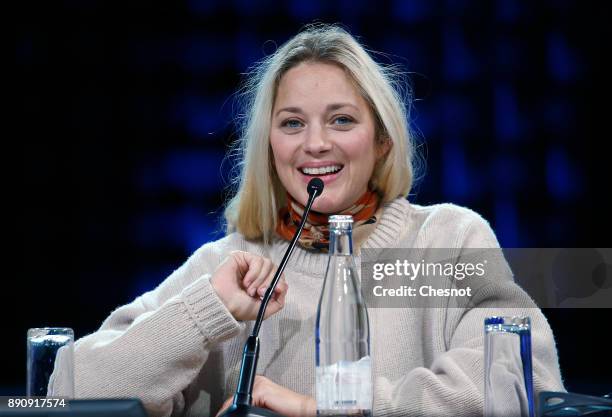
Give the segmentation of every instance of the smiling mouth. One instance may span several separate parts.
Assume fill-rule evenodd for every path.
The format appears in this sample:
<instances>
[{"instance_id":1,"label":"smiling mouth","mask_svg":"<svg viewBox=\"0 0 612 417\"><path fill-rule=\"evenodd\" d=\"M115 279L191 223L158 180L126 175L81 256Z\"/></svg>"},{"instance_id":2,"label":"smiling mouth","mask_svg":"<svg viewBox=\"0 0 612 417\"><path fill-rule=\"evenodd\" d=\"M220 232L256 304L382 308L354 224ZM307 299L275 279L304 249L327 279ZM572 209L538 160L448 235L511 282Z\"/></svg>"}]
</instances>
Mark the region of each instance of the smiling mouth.
<instances>
[{"instance_id":1,"label":"smiling mouth","mask_svg":"<svg viewBox=\"0 0 612 417\"><path fill-rule=\"evenodd\" d=\"M303 175L313 177L322 177L329 176L340 173L344 167L343 165L334 166L321 168L297 168Z\"/></svg>"}]
</instances>

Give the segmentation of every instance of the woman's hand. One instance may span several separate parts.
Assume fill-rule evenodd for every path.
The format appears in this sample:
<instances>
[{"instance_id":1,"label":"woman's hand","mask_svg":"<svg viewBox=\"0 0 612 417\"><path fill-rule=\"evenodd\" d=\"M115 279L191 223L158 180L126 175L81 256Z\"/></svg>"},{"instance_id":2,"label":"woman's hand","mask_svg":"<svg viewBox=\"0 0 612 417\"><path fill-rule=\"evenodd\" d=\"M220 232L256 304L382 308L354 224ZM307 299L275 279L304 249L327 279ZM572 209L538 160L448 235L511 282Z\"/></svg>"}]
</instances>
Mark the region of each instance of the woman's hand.
<instances>
[{"instance_id":1,"label":"woman's hand","mask_svg":"<svg viewBox=\"0 0 612 417\"><path fill-rule=\"evenodd\" d=\"M242 321L255 319L259 310L261 299L272 280L277 267L270 259L242 251L232 251L228 257L218 266L211 278L211 284L226 307L236 320ZM282 309L284 304L288 286L282 276L267 307L264 319Z\"/></svg>"},{"instance_id":2,"label":"woman's hand","mask_svg":"<svg viewBox=\"0 0 612 417\"><path fill-rule=\"evenodd\" d=\"M311 397L296 393L273 382L267 378L256 374L253 390L253 405L257 407L269 409L286 417L312 417L316 415L316 405L315 400ZM234 397L229 397L224 403L217 415L218 416L228 408L232 403Z\"/></svg>"}]
</instances>

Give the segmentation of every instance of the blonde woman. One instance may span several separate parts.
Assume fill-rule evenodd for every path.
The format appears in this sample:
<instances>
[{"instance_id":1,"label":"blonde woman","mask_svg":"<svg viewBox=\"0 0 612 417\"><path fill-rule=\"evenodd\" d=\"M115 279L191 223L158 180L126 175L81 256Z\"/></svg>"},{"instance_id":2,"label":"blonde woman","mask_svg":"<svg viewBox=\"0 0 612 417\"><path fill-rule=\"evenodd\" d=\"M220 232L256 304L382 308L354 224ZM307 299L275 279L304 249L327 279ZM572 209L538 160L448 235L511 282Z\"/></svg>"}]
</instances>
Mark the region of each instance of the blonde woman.
<instances>
[{"instance_id":1,"label":"blonde woman","mask_svg":"<svg viewBox=\"0 0 612 417\"><path fill-rule=\"evenodd\" d=\"M354 218L354 242L357 253L362 248L495 248L499 245L488 223L471 210L449 204L418 206L406 200L413 181L413 142L407 119L408 106L393 81L393 71L376 63L352 36L339 27L322 25L307 27L257 66L244 89L245 109L238 150L241 161L233 198L226 205L227 235L218 241L205 244L156 289L115 310L96 332L79 340L75 347L77 397L140 397L151 416L188 415L215 415L235 390L242 348L263 293L287 247L307 199L306 184L314 175L325 181L325 191L315 202L302 236L272 301L261 333L262 347L253 402L288 416L315 416L314 319L327 259L328 231L326 225L328 214L351 214ZM530 298L508 279L475 299L479 309L369 309L374 377L374 416L436 415L471 416L483 413L483 317L508 313L499 305L520 306L511 312L531 315L533 326L533 367L536 392L543 389L560 390L562 386L554 338L546 320Z\"/></svg>"}]
</instances>

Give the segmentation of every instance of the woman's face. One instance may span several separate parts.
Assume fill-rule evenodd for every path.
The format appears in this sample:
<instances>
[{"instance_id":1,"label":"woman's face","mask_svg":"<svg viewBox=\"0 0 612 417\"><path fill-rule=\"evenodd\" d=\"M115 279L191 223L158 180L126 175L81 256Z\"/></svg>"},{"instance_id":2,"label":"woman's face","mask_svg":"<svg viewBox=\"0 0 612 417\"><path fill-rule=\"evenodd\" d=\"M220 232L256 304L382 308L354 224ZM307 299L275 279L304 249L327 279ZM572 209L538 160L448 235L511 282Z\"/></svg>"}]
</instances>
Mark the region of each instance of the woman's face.
<instances>
[{"instance_id":1,"label":"woman's face","mask_svg":"<svg viewBox=\"0 0 612 417\"><path fill-rule=\"evenodd\" d=\"M377 158L381 152L375 144L375 127L373 115L366 101L360 95L347 75L340 67L331 64L317 63L302 63L286 72L280 81L273 110L270 141L277 173L284 187L295 200L305 206L308 199L307 184L313 177L320 177L325 184L323 194L316 199L312 210L323 213L337 213L351 206L367 189Z\"/></svg>"}]
</instances>

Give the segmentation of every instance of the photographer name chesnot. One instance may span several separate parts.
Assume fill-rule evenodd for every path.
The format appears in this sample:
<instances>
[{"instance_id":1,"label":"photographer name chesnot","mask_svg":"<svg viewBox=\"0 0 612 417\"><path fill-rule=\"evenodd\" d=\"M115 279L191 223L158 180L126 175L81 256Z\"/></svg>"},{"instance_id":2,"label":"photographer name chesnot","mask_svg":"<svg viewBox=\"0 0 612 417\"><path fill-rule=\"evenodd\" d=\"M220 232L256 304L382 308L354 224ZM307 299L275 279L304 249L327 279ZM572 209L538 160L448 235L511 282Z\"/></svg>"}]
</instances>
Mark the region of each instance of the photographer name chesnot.
<instances>
[{"instance_id":1,"label":"photographer name chesnot","mask_svg":"<svg viewBox=\"0 0 612 417\"><path fill-rule=\"evenodd\" d=\"M423 285L417 288L415 287L405 285L395 288L385 288L380 285L373 287L372 292L375 297L415 297L419 296L426 297L472 297L472 292L471 287L459 288L435 288L430 285Z\"/></svg>"}]
</instances>

